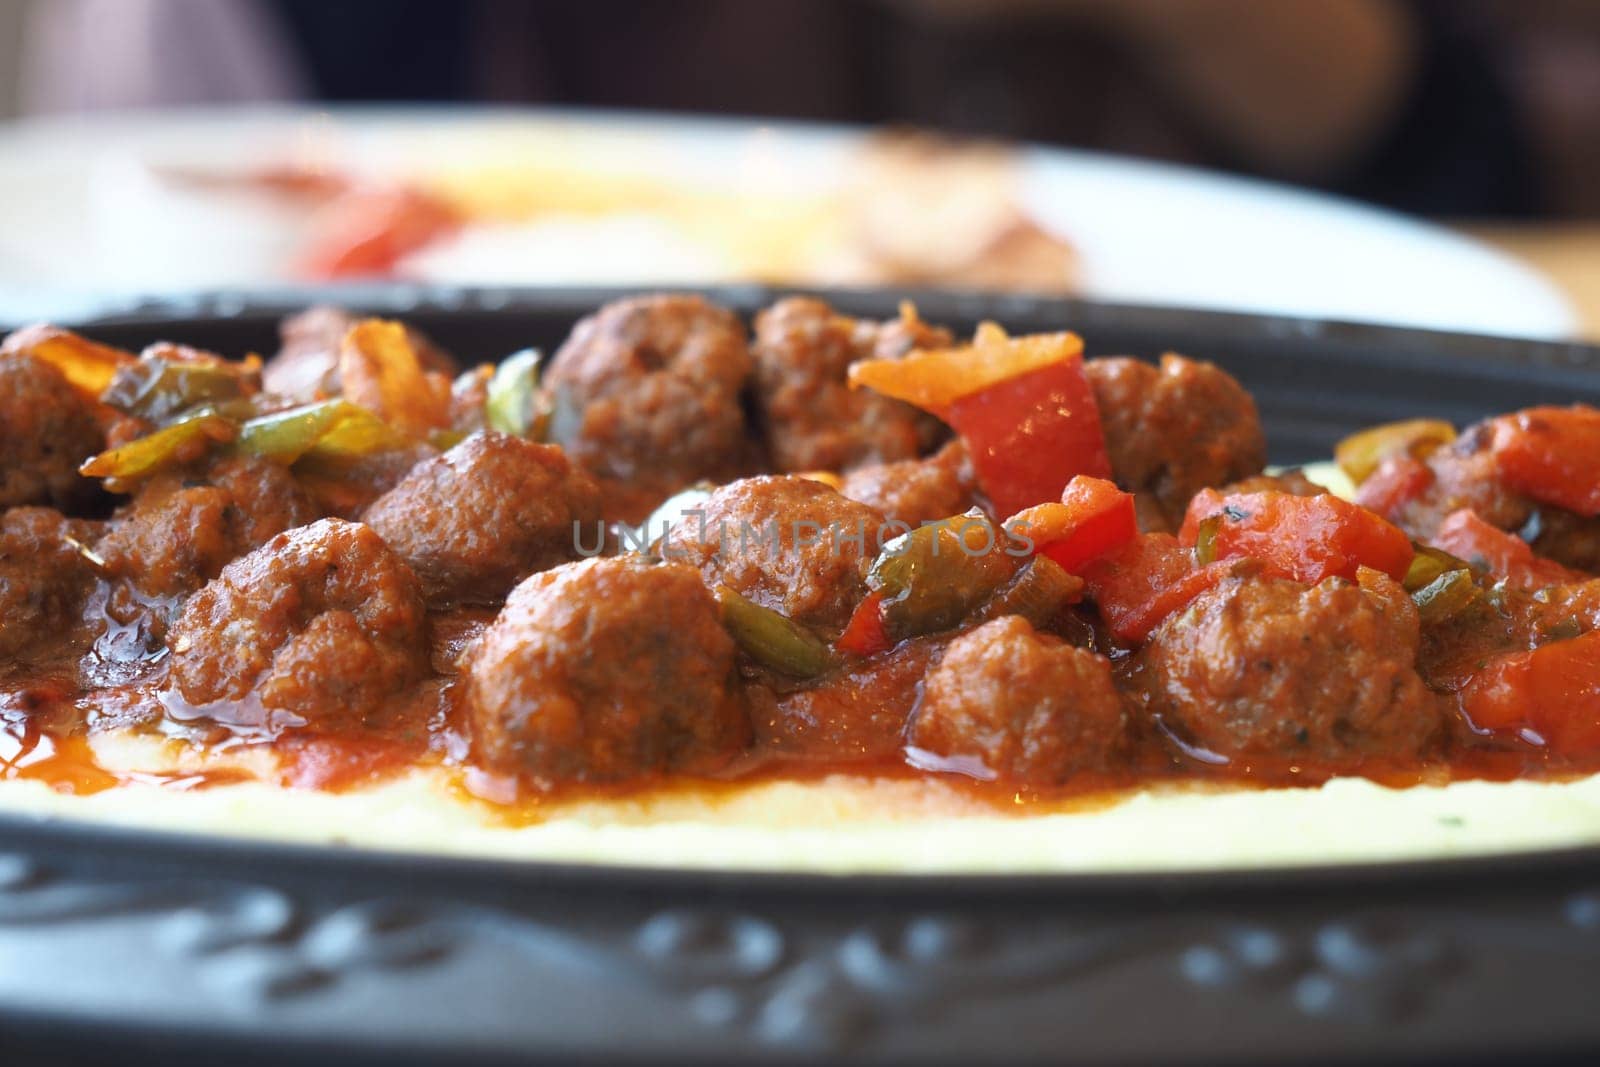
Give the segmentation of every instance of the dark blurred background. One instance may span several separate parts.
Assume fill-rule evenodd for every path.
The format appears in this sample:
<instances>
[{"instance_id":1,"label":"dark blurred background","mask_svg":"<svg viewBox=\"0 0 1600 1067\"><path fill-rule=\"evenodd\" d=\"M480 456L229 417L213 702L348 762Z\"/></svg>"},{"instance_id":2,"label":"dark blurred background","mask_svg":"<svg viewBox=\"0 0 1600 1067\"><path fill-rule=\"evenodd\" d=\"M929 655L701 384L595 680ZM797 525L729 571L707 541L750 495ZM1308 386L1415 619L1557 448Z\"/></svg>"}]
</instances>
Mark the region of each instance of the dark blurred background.
<instances>
[{"instance_id":1,"label":"dark blurred background","mask_svg":"<svg viewBox=\"0 0 1600 1067\"><path fill-rule=\"evenodd\" d=\"M1600 216L1600 3L1583 0L680 0L669 2L491 0L1 0L0 34L11 37L10 108L20 113L271 100L532 103L657 109L904 124L1110 150L1292 181L1425 215L1508 219Z\"/></svg>"}]
</instances>

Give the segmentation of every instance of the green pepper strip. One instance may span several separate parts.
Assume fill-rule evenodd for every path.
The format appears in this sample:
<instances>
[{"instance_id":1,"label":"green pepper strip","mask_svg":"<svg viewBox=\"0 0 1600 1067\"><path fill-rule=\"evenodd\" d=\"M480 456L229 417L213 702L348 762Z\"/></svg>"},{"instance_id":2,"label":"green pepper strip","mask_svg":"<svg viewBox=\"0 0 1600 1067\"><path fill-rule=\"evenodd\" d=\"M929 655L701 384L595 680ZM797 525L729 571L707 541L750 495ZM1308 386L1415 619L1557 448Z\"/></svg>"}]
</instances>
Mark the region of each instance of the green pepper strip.
<instances>
[{"instance_id":1,"label":"green pepper strip","mask_svg":"<svg viewBox=\"0 0 1600 1067\"><path fill-rule=\"evenodd\" d=\"M744 652L763 666L796 678L812 678L825 673L836 664L826 643L804 627L783 615L754 603L729 587L721 586L716 590L724 625Z\"/></svg>"},{"instance_id":2,"label":"green pepper strip","mask_svg":"<svg viewBox=\"0 0 1600 1067\"><path fill-rule=\"evenodd\" d=\"M1009 553L1005 532L996 529L982 513L977 510L911 531L886 544L868 572L867 587L883 595L884 620L889 633L897 639L944 630L958 623L1008 582L1022 566L1022 559Z\"/></svg>"},{"instance_id":3,"label":"green pepper strip","mask_svg":"<svg viewBox=\"0 0 1600 1067\"><path fill-rule=\"evenodd\" d=\"M539 441L568 447L579 438L583 429L585 409L573 394L571 387L559 386L545 391L541 396Z\"/></svg>"},{"instance_id":4,"label":"green pepper strip","mask_svg":"<svg viewBox=\"0 0 1600 1067\"><path fill-rule=\"evenodd\" d=\"M100 398L104 403L134 416L157 422L197 405L239 399L244 393L239 368L205 363L180 363L157 359L122 367Z\"/></svg>"},{"instance_id":5,"label":"green pepper strip","mask_svg":"<svg viewBox=\"0 0 1600 1067\"><path fill-rule=\"evenodd\" d=\"M213 444L234 440L240 430L238 426L207 408L200 408L180 420L120 447L96 455L81 466L78 471L86 477L125 480L139 479L196 458Z\"/></svg>"},{"instance_id":6,"label":"green pepper strip","mask_svg":"<svg viewBox=\"0 0 1600 1067\"><path fill-rule=\"evenodd\" d=\"M404 445L404 438L375 414L367 409L343 399L334 399L252 419L244 424L235 447L241 452L289 465L305 457L337 459L362 457Z\"/></svg>"},{"instance_id":7,"label":"green pepper strip","mask_svg":"<svg viewBox=\"0 0 1600 1067\"><path fill-rule=\"evenodd\" d=\"M1469 571L1456 569L1447 571L1413 594L1422 623L1432 625L1447 622L1469 608L1481 595Z\"/></svg>"},{"instance_id":8,"label":"green pepper strip","mask_svg":"<svg viewBox=\"0 0 1600 1067\"><path fill-rule=\"evenodd\" d=\"M485 424L491 429L518 436L534 436L539 418L538 381L543 355L539 349L526 349L509 357L497 367L487 386L485 408Z\"/></svg>"},{"instance_id":9,"label":"green pepper strip","mask_svg":"<svg viewBox=\"0 0 1600 1067\"><path fill-rule=\"evenodd\" d=\"M1083 579L1069 573L1048 556L1034 556L1011 582L995 594L980 610L977 617L985 621L1007 615L1020 615L1037 628L1046 627L1070 604L1080 596L1084 587Z\"/></svg>"},{"instance_id":10,"label":"green pepper strip","mask_svg":"<svg viewBox=\"0 0 1600 1067\"><path fill-rule=\"evenodd\" d=\"M1439 549L1414 543L1415 556L1401 582L1408 592L1416 593L1429 585L1446 572L1471 570L1466 562Z\"/></svg>"},{"instance_id":11,"label":"green pepper strip","mask_svg":"<svg viewBox=\"0 0 1600 1067\"><path fill-rule=\"evenodd\" d=\"M1217 534L1223 519L1222 514L1216 514L1202 521L1197 530L1197 537L1194 549L1194 558L1197 565L1205 566L1215 561L1216 555L1215 543Z\"/></svg>"}]
</instances>

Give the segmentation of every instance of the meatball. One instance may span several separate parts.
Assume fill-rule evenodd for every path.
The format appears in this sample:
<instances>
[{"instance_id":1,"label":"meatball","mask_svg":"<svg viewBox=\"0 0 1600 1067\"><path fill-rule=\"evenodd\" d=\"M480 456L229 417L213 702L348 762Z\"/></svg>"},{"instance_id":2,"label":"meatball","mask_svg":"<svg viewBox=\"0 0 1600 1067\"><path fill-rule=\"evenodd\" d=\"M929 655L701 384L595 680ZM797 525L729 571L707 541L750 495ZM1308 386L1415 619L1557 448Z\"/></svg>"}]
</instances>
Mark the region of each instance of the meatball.
<instances>
[{"instance_id":1,"label":"meatball","mask_svg":"<svg viewBox=\"0 0 1600 1067\"><path fill-rule=\"evenodd\" d=\"M847 498L821 482L797 476L762 476L733 482L716 490L697 510L674 524L661 546L662 553L698 566L708 586L726 585L762 606L778 611L793 620L834 634L842 630L866 592L864 569L876 551L885 520L877 510Z\"/></svg>"},{"instance_id":2,"label":"meatball","mask_svg":"<svg viewBox=\"0 0 1600 1067\"><path fill-rule=\"evenodd\" d=\"M1591 574L1600 573L1600 517L1587 517L1563 509L1545 505L1537 505L1517 531L1528 540L1536 553L1571 568Z\"/></svg>"},{"instance_id":3,"label":"meatball","mask_svg":"<svg viewBox=\"0 0 1600 1067\"><path fill-rule=\"evenodd\" d=\"M341 392L339 352L346 335L362 318L344 309L331 306L316 306L284 319L279 326L281 348L262 368L262 380L267 391L297 400L308 401L337 395ZM407 336L424 370L454 375L457 367L451 356L418 330L407 326Z\"/></svg>"},{"instance_id":4,"label":"meatball","mask_svg":"<svg viewBox=\"0 0 1600 1067\"><path fill-rule=\"evenodd\" d=\"M1147 529L1177 529L1193 495L1202 488L1219 486L1258 474L1266 462L1265 440L1254 401L1237 381L1213 364L1167 353L1158 367L1135 359L1118 357L1090 360L1085 366L1099 406L1114 478L1124 488L1144 498L1139 516Z\"/></svg>"},{"instance_id":5,"label":"meatball","mask_svg":"<svg viewBox=\"0 0 1600 1067\"><path fill-rule=\"evenodd\" d=\"M666 770L693 772L713 769L746 746L750 726L735 679L734 643L721 626L717 604L689 567L632 556L570 563L531 577L512 592L502 613L467 654L465 704L477 753L486 766L504 772L524 772L553 781L613 781Z\"/></svg>"},{"instance_id":6,"label":"meatball","mask_svg":"<svg viewBox=\"0 0 1600 1067\"><path fill-rule=\"evenodd\" d=\"M429 655L426 614L417 577L368 526L328 518L281 534L224 568L222 574L189 599L170 636L172 684L184 701L202 707L224 701L243 701L253 694L267 714L262 728L306 726L330 731L362 725L392 697L428 673Z\"/></svg>"},{"instance_id":7,"label":"meatball","mask_svg":"<svg viewBox=\"0 0 1600 1067\"><path fill-rule=\"evenodd\" d=\"M571 464L561 449L496 432L477 433L442 455L418 465L394 488L374 503L363 519L416 571L431 602L499 603L518 582L535 572L578 558L576 524L595 529L600 523L600 490L588 475Z\"/></svg>"},{"instance_id":8,"label":"meatball","mask_svg":"<svg viewBox=\"0 0 1600 1067\"><path fill-rule=\"evenodd\" d=\"M947 760L977 763L967 773L1036 785L1058 785L1079 772L1104 770L1125 735L1126 715L1107 658L1038 632L1022 617L1004 615L955 639L924 683L923 697L911 723L909 739L913 747Z\"/></svg>"},{"instance_id":9,"label":"meatball","mask_svg":"<svg viewBox=\"0 0 1600 1067\"><path fill-rule=\"evenodd\" d=\"M1428 488L1389 517L1415 536L1422 538L1431 537L1447 516L1459 509L1472 509L1483 520L1502 529L1518 529L1528 520L1534 509L1534 502L1508 489L1501 483L1496 462L1488 448L1487 424L1479 424L1463 433L1451 446L1434 452L1427 461L1434 478Z\"/></svg>"},{"instance_id":10,"label":"meatball","mask_svg":"<svg viewBox=\"0 0 1600 1067\"><path fill-rule=\"evenodd\" d=\"M911 527L961 514L973 506L977 483L966 447L960 439L954 439L932 456L922 459L910 459L858 467L844 478L841 492L848 498L867 504L883 514L888 521Z\"/></svg>"},{"instance_id":11,"label":"meatball","mask_svg":"<svg viewBox=\"0 0 1600 1067\"><path fill-rule=\"evenodd\" d=\"M169 475L156 478L141 487L131 502L113 517L108 535L96 546L112 575L129 580L149 596L166 597L191 593L218 575L228 563L286 530L309 523L318 517L312 501L285 467L252 457L224 457L213 462L201 477Z\"/></svg>"},{"instance_id":12,"label":"meatball","mask_svg":"<svg viewBox=\"0 0 1600 1067\"><path fill-rule=\"evenodd\" d=\"M1150 708L1177 739L1227 759L1283 766L1305 760L1341 765L1369 757L1412 757L1427 746L1441 726L1440 706L1415 670L1419 641L1419 619L1409 597L1393 582L1380 576L1367 588L1333 578L1311 587L1285 580L1249 577L1230 579L1161 624L1140 655L1141 678L1150 696Z\"/></svg>"},{"instance_id":13,"label":"meatball","mask_svg":"<svg viewBox=\"0 0 1600 1067\"><path fill-rule=\"evenodd\" d=\"M624 483L662 497L701 479L721 480L748 468L750 442L740 397L752 367L745 331L737 316L696 296L662 295L615 301L579 323L558 352L544 379L554 407L552 431L578 463L599 477Z\"/></svg>"},{"instance_id":14,"label":"meatball","mask_svg":"<svg viewBox=\"0 0 1600 1067\"><path fill-rule=\"evenodd\" d=\"M48 508L15 508L0 516L0 660L18 657L40 645L58 641L64 631L75 625L95 575L93 567L68 538L84 543L91 536L87 524L71 520Z\"/></svg>"},{"instance_id":15,"label":"meatball","mask_svg":"<svg viewBox=\"0 0 1600 1067\"><path fill-rule=\"evenodd\" d=\"M1600 572L1600 517L1585 517L1551 505L1542 505L1504 485L1490 447L1489 422L1470 427L1449 447L1434 452L1427 461L1434 479L1420 495L1402 505L1390 518L1418 540L1429 540L1447 516L1459 509L1469 508L1490 525L1520 534L1539 555L1588 573Z\"/></svg>"},{"instance_id":16,"label":"meatball","mask_svg":"<svg viewBox=\"0 0 1600 1067\"><path fill-rule=\"evenodd\" d=\"M100 406L90 397L76 389L56 367L21 353L0 356L0 509L29 505L52 505L68 511L83 509L97 497L98 486L76 472L83 462L103 449L105 440L99 417Z\"/></svg>"},{"instance_id":17,"label":"meatball","mask_svg":"<svg viewBox=\"0 0 1600 1067\"><path fill-rule=\"evenodd\" d=\"M867 358L898 358L914 348L948 347L953 341L948 331L922 323L911 314L881 324L836 314L825 302L810 298L789 298L776 304L757 316L754 348L756 398L775 468L785 472L842 471L870 463L883 463L916 458L936 444L945 431L940 423L907 404L865 389L851 390L846 382L849 364Z\"/></svg>"}]
</instances>

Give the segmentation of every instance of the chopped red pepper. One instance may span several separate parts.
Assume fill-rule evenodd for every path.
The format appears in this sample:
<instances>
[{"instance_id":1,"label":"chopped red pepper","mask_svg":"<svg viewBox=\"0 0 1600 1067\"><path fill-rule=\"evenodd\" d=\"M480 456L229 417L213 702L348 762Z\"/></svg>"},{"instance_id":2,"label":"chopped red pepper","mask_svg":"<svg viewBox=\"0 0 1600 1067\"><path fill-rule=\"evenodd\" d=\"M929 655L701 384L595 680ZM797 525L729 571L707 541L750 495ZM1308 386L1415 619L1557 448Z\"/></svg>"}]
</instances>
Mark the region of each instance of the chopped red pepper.
<instances>
[{"instance_id":1,"label":"chopped red pepper","mask_svg":"<svg viewBox=\"0 0 1600 1067\"><path fill-rule=\"evenodd\" d=\"M1215 563L1197 568L1192 553L1168 533L1144 534L1083 568L1082 575L1089 595L1116 637L1131 643L1142 642L1167 617L1185 608L1197 597L1223 580L1234 570L1233 564Z\"/></svg>"},{"instance_id":2,"label":"chopped red pepper","mask_svg":"<svg viewBox=\"0 0 1600 1067\"><path fill-rule=\"evenodd\" d=\"M1551 504L1585 516L1600 515L1600 472L1594 461L1600 454L1600 409L1586 406L1560 407L1536 407L1493 420L1490 448L1505 484L1541 502Z\"/></svg>"},{"instance_id":3,"label":"chopped red pepper","mask_svg":"<svg viewBox=\"0 0 1600 1067\"><path fill-rule=\"evenodd\" d=\"M1534 590L1586 580L1586 576L1553 561L1536 556L1525 541L1486 522L1470 509L1461 509L1447 517L1430 540L1431 545L1478 566L1518 588Z\"/></svg>"},{"instance_id":4,"label":"chopped red pepper","mask_svg":"<svg viewBox=\"0 0 1600 1067\"><path fill-rule=\"evenodd\" d=\"M1359 567L1368 566L1398 580L1404 577L1414 555L1410 540L1401 530L1364 507L1326 494L1308 497L1273 491L1224 496L1216 490L1206 489L1193 498L1178 538L1183 545L1195 545L1201 522L1220 515L1214 538L1214 556L1217 560L1247 558L1260 559L1266 572L1313 585L1333 575L1355 581Z\"/></svg>"},{"instance_id":5,"label":"chopped red pepper","mask_svg":"<svg viewBox=\"0 0 1600 1067\"><path fill-rule=\"evenodd\" d=\"M1012 515L1030 506L1057 500L1070 479L1079 474L1110 479L1111 467L1094 394L1083 368L1081 339L1067 333L1010 338L1000 327L985 322L968 348L918 351L898 360L876 359L852 363L849 374L852 387L864 386L913 404L948 422L967 444L978 480L997 515Z\"/></svg>"},{"instance_id":6,"label":"chopped red pepper","mask_svg":"<svg viewBox=\"0 0 1600 1067\"><path fill-rule=\"evenodd\" d=\"M1014 515L1006 528L1031 539L1038 553L1048 556L1070 573L1078 573L1085 564L1132 541L1138 534L1133 495L1118 489L1111 481L1077 474L1062 493L1061 503L1039 505Z\"/></svg>"},{"instance_id":7,"label":"chopped red pepper","mask_svg":"<svg viewBox=\"0 0 1600 1067\"><path fill-rule=\"evenodd\" d=\"M1600 752L1600 632L1593 632L1528 651L1502 655L1476 674L1461 694L1462 709L1471 724L1482 730L1512 733L1559 756L1580 756Z\"/></svg>"},{"instance_id":8,"label":"chopped red pepper","mask_svg":"<svg viewBox=\"0 0 1600 1067\"><path fill-rule=\"evenodd\" d=\"M1420 497L1436 479L1433 471L1423 462L1409 455L1395 455L1384 459L1373 473L1362 482L1356 493L1355 502L1383 517L1392 517L1404 506Z\"/></svg>"},{"instance_id":9,"label":"chopped red pepper","mask_svg":"<svg viewBox=\"0 0 1600 1067\"><path fill-rule=\"evenodd\" d=\"M1059 499L1070 478L1080 474L1107 480L1112 474L1097 405L1080 356L1075 356L992 385L954 401L945 417L967 445L980 484L998 515L1011 515L1031 505Z\"/></svg>"},{"instance_id":10,"label":"chopped red pepper","mask_svg":"<svg viewBox=\"0 0 1600 1067\"><path fill-rule=\"evenodd\" d=\"M970 345L955 348L919 349L898 358L876 358L853 362L847 370L850 388L867 387L941 417L957 400L1004 381L1082 355L1083 341L1072 333L1038 334L1012 338L997 323L981 322ZM917 323L915 308L908 303L901 306L902 322Z\"/></svg>"},{"instance_id":11,"label":"chopped red pepper","mask_svg":"<svg viewBox=\"0 0 1600 1067\"><path fill-rule=\"evenodd\" d=\"M882 608L884 596L881 592L870 592L856 608L844 631L835 642L835 646L839 651L864 658L886 650L895 645L888 633Z\"/></svg>"},{"instance_id":12,"label":"chopped red pepper","mask_svg":"<svg viewBox=\"0 0 1600 1067\"><path fill-rule=\"evenodd\" d=\"M453 231L460 223L459 215L452 206L432 194L416 189L403 187L355 191L329 205L302 261L301 271L316 280L381 275L392 272L399 261Z\"/></svg>"}]
</instances>

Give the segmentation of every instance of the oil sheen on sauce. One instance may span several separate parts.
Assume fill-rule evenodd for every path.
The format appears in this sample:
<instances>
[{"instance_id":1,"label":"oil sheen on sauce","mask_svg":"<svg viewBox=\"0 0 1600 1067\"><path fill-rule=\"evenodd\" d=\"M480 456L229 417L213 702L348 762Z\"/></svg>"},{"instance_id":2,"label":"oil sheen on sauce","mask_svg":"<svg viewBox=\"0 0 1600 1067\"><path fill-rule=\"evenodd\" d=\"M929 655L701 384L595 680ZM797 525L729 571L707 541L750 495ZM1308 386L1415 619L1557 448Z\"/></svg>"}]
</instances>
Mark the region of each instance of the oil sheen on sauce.
<instances>
[{"instance_id":1,"label":"oil sheen on sauce","mask_svg":"<svg viewBox=\"0 0 1600 1067\"><path fill-rule=\"evenodd\" d=\"M1483 738L1458 729L1430 760L1368 760L1359 764L1256 766L1194 749L1173 735L1140 739L1120 765L1077 776L1064 785L1040 789L997 780L978 761L941 759L912 749L863 760L755 747L711 777L647 775L617 783L553 784L494 772L474 764L452 672L460 651L486 625L491 612L457 612L434 619L434 677L377 716L343 733L315 732L250 700L200 708L187 705L166 686L163 650L153 649L135 666L127 656L109 670L84 671L77 661L47 665L0 680L0 779L40 780L61 793L84 795L135 782L175 790L202 789L263 777L218 758L215 769L172 773L113 770L97 759L91 738L99 731L137 730L220 756L240 749L270 747L271 782L290 788L336 792L369 786L422 765L448 771L456 793L508 823L535 822L568 801L690 794L713 800L731 797L750 784L777 781L819 781L834 775L898 781L936 778L985 810L1023 814L1094 809L1152 784L1242 788L1311 788L1337 775L1357 775L1395 788L1460 780L1561 779L1600 771L1600 758L1593 767L1551 762L1536 745ZM879 684L907 685L904 677L888 670ZM907 694L881 693L869 696L907 703ZM107 675L136 679L106 685ZM85 674L94 678L95 688L83 688Z\"/></svg>"}]
</instances>

